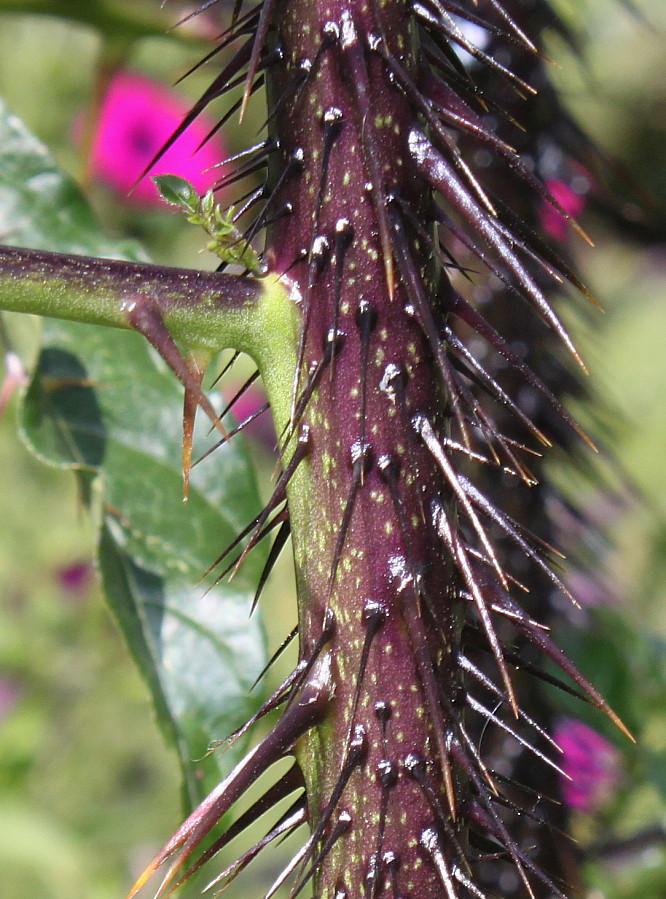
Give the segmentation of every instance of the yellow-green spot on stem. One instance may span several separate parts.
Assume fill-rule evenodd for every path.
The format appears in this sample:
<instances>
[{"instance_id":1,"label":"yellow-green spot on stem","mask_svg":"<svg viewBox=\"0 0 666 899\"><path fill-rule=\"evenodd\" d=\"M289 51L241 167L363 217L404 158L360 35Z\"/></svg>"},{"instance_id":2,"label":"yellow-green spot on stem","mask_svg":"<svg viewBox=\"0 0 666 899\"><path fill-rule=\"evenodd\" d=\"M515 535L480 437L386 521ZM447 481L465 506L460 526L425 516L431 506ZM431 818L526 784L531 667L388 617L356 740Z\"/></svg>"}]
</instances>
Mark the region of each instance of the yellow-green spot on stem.
<instances>
[{"instance_id":1,"label":"yellow-green spot on stem","mask_svg":"<svg viewBox=\"0 0 666 899\"><path fill-rule=\"evenodd\" d=\"M322 469L325 477L329 477L331 472L336 466L337 462L332 454L326 452L322 454Z\"/></svg>"}]
</instances>

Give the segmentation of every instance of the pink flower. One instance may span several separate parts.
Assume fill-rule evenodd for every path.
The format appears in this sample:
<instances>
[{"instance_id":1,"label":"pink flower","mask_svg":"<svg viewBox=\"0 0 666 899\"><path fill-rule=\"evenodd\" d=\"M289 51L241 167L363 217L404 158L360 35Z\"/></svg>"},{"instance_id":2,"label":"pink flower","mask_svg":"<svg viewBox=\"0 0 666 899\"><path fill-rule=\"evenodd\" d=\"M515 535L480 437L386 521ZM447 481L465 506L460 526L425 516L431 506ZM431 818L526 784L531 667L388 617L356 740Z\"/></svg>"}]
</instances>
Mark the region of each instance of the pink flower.
<instances>
[{"instance_id":1,"label":"pink flower","mask_svg":"<svg viewBox=\"0 0 666 899\"><path fill-rule=\"evenodd\" d=\"M7 351L4 358L5 368L4 374L0 387L0 416L2 415L6 406L15 390L19 387L28 384L28 378L21 361L18 355L12 351Z\"/></svg>"},{"instance_id":2,"label":"pink flower","mask_svg":"<svg viewBox=\"0 0 666 899\"><path fill-rule=\"evenodd\" d=\"M145 206L159 206L163 203L148 174L134 187L136 180L156 153L175 130L189 110L189 104L163 84L131 71L120 71L113 76L102 102L91 154L91 174L133 204ZM169 173L181 176L193 183L198 192L202 193L221 177L221 170L206 171L225 158L225 147L219 134L214 135L199 151L198 146L215 126L215 121L208 116L199 116L163 155L151 170L150 175Z\"/></svg>"},{"instance_id":3,"label":"pink flower","mask_svg":"<svg viewBox=\"0 0 666 899\"><path fill-rule=\"evenodd\" d=\"M239 424L258 412L268 400L262 384L253 384L234 402L231 408L231 413ZM277 439L270 414L268 410L260 414L247 425L243 432L253 438L271 453L275 452ZM236 387L225 387L223 392L225 400L228 402L232 399L240 385Z\"/></svg>"},{"instance_id":4,"label":"pink flower","mask_svg":"<svg viewBox=\"0 0 666 899\"><path fill-rule=\"evenodd\" d=\"M8 715L19 700L22 694L22 690L18 682L12 678L3 674L0 677L0 722Z\"/></svg>"},{"instance_id":5,"label":"pink flower","mask_svg":"<svg viewBox=\"0 0 666 899\"><path fill-rule=\"evenodd\" d=\"M62 592L64 597L70 599L77 599L86 595L91 588L93 581L93 566L91 561L73 561L55 571L57 583Z\"/></svg>"},{"instance_id":6,"label":"pink flower","mask_svg":"<svg viewBox=\"0 0 666 899\"><path fill-rule=\"evenodd\" d=\"M618 783L620 774L618 753L611 743L594 730L577 719L563 719L555 730L553 737L564 753L559 763L562 769L571 780L561 777L561 788L564 801L572 809L590 813L595 811L609 799Z\"/></svg>"},{"instance_id":7,"label":"pink flower","mask_svg":"<svg viewBox=\"0 0 666 899\"><path fill-rule=\"evenodd\" d=\"M579 193L562 180L556 179L546 179L545 186L549 193L560 205L566 213L575 218L582 212L586 204L586 198L583 193ZM544 200L541 204L539 212L541 227L549 235L559 240L564 240L566 236L568 227L566 219L562 215L552 204Z\"/></svg>"}]
</instances>

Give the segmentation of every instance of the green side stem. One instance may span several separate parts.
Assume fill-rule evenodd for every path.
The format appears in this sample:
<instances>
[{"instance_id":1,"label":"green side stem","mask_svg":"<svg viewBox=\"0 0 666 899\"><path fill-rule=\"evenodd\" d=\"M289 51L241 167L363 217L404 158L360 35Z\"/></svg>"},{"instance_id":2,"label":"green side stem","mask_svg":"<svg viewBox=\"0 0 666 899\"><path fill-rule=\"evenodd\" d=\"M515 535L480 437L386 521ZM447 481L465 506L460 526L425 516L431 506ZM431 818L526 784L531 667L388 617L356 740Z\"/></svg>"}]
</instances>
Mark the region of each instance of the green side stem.
<instances>
[{"instance_id":1,"label":"green side stem","mask_svg":"<svg viewBox=\"0 0 666 899\"><path fill-rule=\"evenodd\" d=\"M170 335L183 349L205 358L227 347L247 353L257 364L265 385L278 435L287 427L291 408L294 372L296 368L299 319L298 298L288 278L271 275L259 279L140 263L62 254L46 251L0 246L0 311L25 313L96 325L132 330L131 313L141 302L158 311ZM297 476L291 489L299 496L305 488L305 479Z\"/></svg>"},{"instance_id":2,"label":"green side stem","mask_svg":"<svg viewBox=\"0 0 666 899\"><path fill-rule=\"evenodd\" d=\"M94 28L111 36L118 35L133 39L168 36L183 42L201 44L201 39L194 31L187 29L172 31L173 16L169 17L161 9L138 3L133 0L66 0L62 3L51 0L0 0L0 13L12 13L41 15L71 20Z\"/></svg>"},{"instance_id":3,"label":"green side stem","mask_svg":"<svg viewBox=\"0 0 666 899\"><path fill-rule=\"evenodd\" d=\"M273 279L257 280L230 275L115 260L101 259L10 247L0 247L0 309L131 330L129 315L138 302L149 302L157 308L174 340L192 351L215 352L226 347L238 349L258 360L268 354L262 344L274 338L277 320L290 305L287 292Z\"/></svg>"},{"instance_id":4,"label":"green side stem","mask_svg":"<svg viewBox=\"0 0 666 899\"><path fill-rule=\"evenodd\" d=\"M148 304L159 314L171 337L181 348L206 359L227 347L247 353L258 366L269 399L277 434L284 434L290 418L296 367L300 312L298 295L288 278L271 275L258 279L123 261L62 254L46 251L0 246L0 311L25 313L96 325L132 330L131 314L141 304ZM310 488L306 462L298 470L289 487L291 510L296 519L305 521L310 504ZM288 460L293 439L287 442L284 455Z\"/></svg>"}]
</instances>

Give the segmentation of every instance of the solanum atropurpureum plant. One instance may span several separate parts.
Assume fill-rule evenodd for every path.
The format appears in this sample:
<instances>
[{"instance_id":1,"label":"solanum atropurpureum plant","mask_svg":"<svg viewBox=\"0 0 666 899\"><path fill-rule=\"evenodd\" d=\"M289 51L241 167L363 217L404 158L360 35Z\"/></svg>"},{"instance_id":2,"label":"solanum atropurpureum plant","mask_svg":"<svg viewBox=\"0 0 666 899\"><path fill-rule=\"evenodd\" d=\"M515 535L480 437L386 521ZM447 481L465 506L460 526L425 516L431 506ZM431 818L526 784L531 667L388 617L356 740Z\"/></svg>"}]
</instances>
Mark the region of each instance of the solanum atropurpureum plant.
<instances>
[{"instance_id":1,"label":"solanum atropurpureum plant","mask_svg":"<svg viewBox=\"0 0 666 899\"><path fill-rule=\"evenodd\" d=\"M265 184L246 195L231 217L175 177L158 181L163 194L205 227L223 266L241 261L246 274L204 273L6 248L0 251L2 308L139 330L184 384L186 397L184 470L188 473L193 406L199 405L226 439L229 435L201 384L201 371L216 352L228 346L251 355L264 381L279 440L281 471L268 504L216 561L215 578L239 568L253 544L276 531L268 566L291 535L297 577L299 662L250 722L277 710L276 721L161 849L129 893L132 897L162 865L167 866L159 893L165 895L268 809L292 797L276 824L213 882L220 889L268 843L307 823L309 835L274 887L290 879L294 895L307 885L318 899L420 899L499 895L566 896L573 874L554 826L562 821L535 797L541 778L496 762L497 738L484 740L484 732L504 733L526 750L532 768L557 770L557 755L529 678L576 691L623 728L622 722L548 636L551 591L573 599L555 564L538 453L553 441L591 443L563 406L560 393L577 389L573 374L564 381L560 345L579 369L583 363L545 293L564 282L583 287L565 259L542 240L538 210L548 207L577 227L535 174L544 140L568 155L587 145L548 128L563 121L543 78L542 28L557 21L546 3L358 0L266 0L256 5L237 2L220 46L235 50L179 130L185 129L207 105L241 82L240 113L264 83L267 102L266 134L223 180L223 186L265 171ZM276 761L293 756L292 768L197 857L196 852L223 816ZM538 86L546 107L519 138L521 103L527 111ZM537 497L526 520L506 511L524 486ZM537 350L557 361L553 383L541 379ZM561 668L563 680L542 668L538 656ZM479 28L492 52L469 38Z\"/></svg>"}]
</instances>

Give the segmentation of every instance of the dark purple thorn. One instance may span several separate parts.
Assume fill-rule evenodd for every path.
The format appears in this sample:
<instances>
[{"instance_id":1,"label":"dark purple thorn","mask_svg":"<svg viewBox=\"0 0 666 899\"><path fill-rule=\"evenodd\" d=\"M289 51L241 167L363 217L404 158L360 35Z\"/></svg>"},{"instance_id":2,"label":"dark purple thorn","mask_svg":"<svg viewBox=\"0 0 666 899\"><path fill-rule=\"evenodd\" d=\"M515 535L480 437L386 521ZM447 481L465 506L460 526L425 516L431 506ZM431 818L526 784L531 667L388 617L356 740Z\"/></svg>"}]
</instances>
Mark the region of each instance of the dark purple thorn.
<instances>
[{"instance_id":1,"label":"dark purple thorn","mask_svg":"<svg viewBox=\"0 0 666 899\"><path fill-rule=\"evenodd\" d=\"M322 46L329 47L340 39L340 29L336 22L329 20L326 21L322 27L322 35L324 42Z\"/></svg>"},{"instance_id":2,"label":"dark purple thorn","mask_svg":"<svg viewBox=\"0 0 666 899\"><path fill-rule=\"evenodd\" d=\"M408 774L420 783L425 780L426 770L426 763L422 756L415 752L410 752L403 760L403 765Z\"/></svg>"},{"instance_id":3,"label":"dark purple thorn","mask_svg":"<svg viewBox=\"0 0 666 899\"><path fill-rule=\"evenodd\" d=\"M374 708L375 715L384 727L385 727L392 715L392 709L388 703L380 700L375 703Z\"/></svg>"},{"instance_id":4,"label":"dark purple thorn","mask_svg":"<svg viewBox=\"0 0 666 899\"><path fill-rule=\"evenodd\" d=\"M346 537L350 524L359 488L365 475L369 472L372 466L372 454L370 446L361 440L357 440L352 445L350 449L352 468L352 478L344 508L332 561L328 584L329 597L332 590L345 543Z\"/></svg>"},{"instance_id":5,"label":"dark purple thorn","mask_svg":"<svg viewBox=\"0 0 666 899\"><path fill-rule=\"evenodd\" d=\"M401 467L400 460L387 454L384 454L378 458L377 466L382 478L385 482L395 484L400 476Z\"/></svg>"},{"instance_id":6,"label":"dark purple thorn","mask_svg":"<svg viewBox=\"0 0 666 899\"><path fill-rule=\"evenodd\" d=\"M399 398L404 399L408 376L407 372L401 364L393 363L389 363L386 367L379 386L382 391L394 402Z\"/></svg>"},{"instance_id":7,"label":"dark purple thorn","mask_svg":"<svg viewBox=\"0 0 666 899\"><path fill-rule=\"evenodd\" d=\"M381 603L369 599L364 605L362 615L362 619L367 631L374 634L381 628L385 621L387 616L387 612L385 606Z\"/></svg>"},{"instance_id":8,"label":"dark purple thorn","mask_svg":"<svg viewBox=\"0 0 666 899\"><path fill-rule=\"evenodd\" d=\"M397 783L398 773L395 766L390 760L382 759L377 765L376 771L377 773L377 777L383 789L390 789Z\"/></svg>"}]
</instances>

